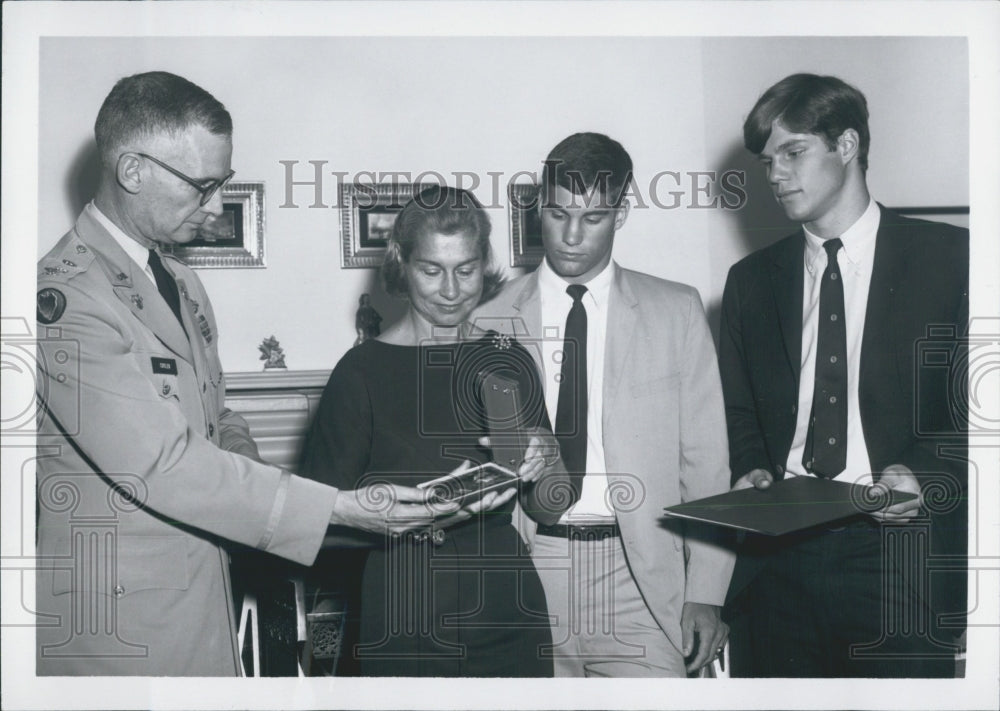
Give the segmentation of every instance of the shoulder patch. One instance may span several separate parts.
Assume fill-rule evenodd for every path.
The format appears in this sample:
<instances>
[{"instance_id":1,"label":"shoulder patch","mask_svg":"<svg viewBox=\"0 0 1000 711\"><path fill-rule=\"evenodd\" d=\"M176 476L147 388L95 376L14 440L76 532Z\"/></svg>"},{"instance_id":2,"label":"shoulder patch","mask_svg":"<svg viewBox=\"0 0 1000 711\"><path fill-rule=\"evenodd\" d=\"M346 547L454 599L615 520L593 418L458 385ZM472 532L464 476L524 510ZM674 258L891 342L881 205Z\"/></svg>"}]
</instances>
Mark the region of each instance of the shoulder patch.
<instances>
[{"instance_id":1,"label":"shoulder patch","mask_svg":"<svg viewBox=\"0 0 1000 711\"><path fill-rule=\"evenodd\" d=\"M37 321L43 324L52 324L59 320L64 313L67 303L65 295L59 290L51 287L39 290L37 294Z\"/></svg>"}]
</instances>

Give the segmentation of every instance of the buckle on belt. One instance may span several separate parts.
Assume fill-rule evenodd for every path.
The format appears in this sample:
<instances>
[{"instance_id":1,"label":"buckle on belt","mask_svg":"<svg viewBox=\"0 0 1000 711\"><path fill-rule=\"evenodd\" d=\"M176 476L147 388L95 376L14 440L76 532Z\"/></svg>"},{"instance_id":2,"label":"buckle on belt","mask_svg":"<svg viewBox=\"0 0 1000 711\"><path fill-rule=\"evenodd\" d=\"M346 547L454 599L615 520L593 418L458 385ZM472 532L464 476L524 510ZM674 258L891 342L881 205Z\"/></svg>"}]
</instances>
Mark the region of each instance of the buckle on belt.
<instances>
[{"instance_id":1,"label":"buckle on belt","mask_svg":"<svg viewBox=\"0 0 1000 711\"><path fill-rule=\"evenodd\" d=\"M538 525L536 531L538 535L571 539L598 540L620 536L620 529L617 522L609 523L582 523L558 523L550 525Z\"/></svg>"}]
</instances>

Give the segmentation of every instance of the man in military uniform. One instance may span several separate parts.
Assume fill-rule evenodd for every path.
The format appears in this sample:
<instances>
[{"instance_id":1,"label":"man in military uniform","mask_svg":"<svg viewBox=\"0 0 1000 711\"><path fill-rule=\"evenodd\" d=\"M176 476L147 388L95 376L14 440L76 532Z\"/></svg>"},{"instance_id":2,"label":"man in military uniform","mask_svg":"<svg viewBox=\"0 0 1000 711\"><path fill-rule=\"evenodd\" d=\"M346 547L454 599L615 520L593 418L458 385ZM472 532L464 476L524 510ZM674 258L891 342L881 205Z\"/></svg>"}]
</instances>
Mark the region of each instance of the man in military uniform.
<instances>
[{"instance_id":1,"label":"man in military uniform","mask_svg":"<svg viewBox=\"0 0 1000 711\"><path fill-rule=\"evenodd\" d=\"M231 117L221 103L193 83L163 71L122 78L104 101L95 128L102 169L98 192L73 227L38 263L39 370L38 493L37 672L41 675L239 675L240 669L225 540L248 545L303 564L313 562L330 523L383 532L425 525L443 511L422 505L423 492L401 487L380 489L396 501L391 518L386 506L365 506L374 491L341 492L261 462L245 421L224 406L225 384L217 350L217 330L210 301L196 274L162 248L192 240L203 221L222 212L220 189L231 177Z\"/></svg>"}]
</instances>

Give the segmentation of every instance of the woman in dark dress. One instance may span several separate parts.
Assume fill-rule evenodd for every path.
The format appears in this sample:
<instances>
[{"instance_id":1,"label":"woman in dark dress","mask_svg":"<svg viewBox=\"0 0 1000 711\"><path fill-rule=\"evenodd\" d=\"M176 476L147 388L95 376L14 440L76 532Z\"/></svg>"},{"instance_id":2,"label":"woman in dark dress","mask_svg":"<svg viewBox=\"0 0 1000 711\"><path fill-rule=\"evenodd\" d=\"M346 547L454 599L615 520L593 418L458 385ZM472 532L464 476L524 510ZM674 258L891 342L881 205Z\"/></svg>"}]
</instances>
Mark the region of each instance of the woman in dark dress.
<instances>
[{"instance_id":1,"label":"woman in dark dress","mask_svg":"<svg viewBox=\"0 0 1000 711\"><path fill-rule=\"evenodd\" d=\"M412 485L491 459L481 389L483 376L493 372L516 382L520 400L516 421L528 444L517 487L487 493L479 500L440 517L427 530L373 540L362 579L360 644L354 650L365 676L552 676L552 664L544 648L552 644L544 597L536 571L511 520L516 501L527 515L543 523L554 523L570 502L566 476L546 417L542 390L532 358L522 346L493 332L476 334L468 320L474 308L497 289L501 280L490 270L489 219L475 198L464 190L433 187L422 192L401 211L395 223L382 272L387 291L409 299L409 313L379 336L351 349L333 370L306 443L302 474L345 489L376 481Z\"/></svg>"}]
</instances>

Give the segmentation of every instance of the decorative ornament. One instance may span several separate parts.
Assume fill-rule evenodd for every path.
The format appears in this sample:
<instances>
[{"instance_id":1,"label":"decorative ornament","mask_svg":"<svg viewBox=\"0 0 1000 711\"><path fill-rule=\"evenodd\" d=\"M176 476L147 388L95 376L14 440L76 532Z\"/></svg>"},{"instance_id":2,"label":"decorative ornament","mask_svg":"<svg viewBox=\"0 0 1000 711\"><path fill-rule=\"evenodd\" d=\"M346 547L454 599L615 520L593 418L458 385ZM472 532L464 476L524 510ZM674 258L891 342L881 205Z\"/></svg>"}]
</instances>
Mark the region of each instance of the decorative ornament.
<instances>
[{"instance_id":1,"label":"decorative ornament","mask_svg":"<svg viewBox=\"0 0 1000 711\"><path fill-rule=\"evenodd\" d=\"M283 350L280 346L276 338L272 335L264 340L258 348L261 352L260 360L265 361L264 366L264 370L278 368L285 369L286 367Z\"/></svg>"},{"instance_id":2,"label":"decorative ornament","mask_svg":"<svg viewBox=\"0 0 1000 711\"><path fill-rule=\"evenodd\" d=\"M365 341L378 336L380 333L380 325L382 318L378 312L370 304L370 297L368 293L363 293L359 300L359 308L357 309L355 325L357 336L354 346L358 346Z\"/></svg>"}]
</instances>

